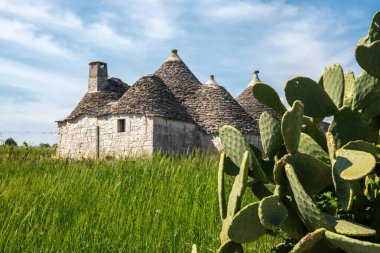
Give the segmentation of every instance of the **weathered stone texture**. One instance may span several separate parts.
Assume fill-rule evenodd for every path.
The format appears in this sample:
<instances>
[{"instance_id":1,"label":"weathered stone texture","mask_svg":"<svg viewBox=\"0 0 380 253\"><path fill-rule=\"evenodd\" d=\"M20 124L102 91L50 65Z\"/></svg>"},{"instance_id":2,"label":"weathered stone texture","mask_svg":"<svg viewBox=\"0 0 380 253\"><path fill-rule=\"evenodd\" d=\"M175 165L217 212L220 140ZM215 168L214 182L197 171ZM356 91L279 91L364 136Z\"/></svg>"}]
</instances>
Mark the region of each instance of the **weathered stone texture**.
<instances>
[{"instance_id":1,"label":"weathered stone texture","mask_svg":"<svg viewBox=\"0 0 380 253\"><path fill-rule=\"evenodd\" d=\"M57 151L60 156L67 157L82 158L80 157L88 158L97 156L97 126L99 126L99 157L112 156L132 156L145 153L151 154L153 151L153 119L142 115L109 115L97 118L84 116L80 117L73 121L61 123L58 132L58 149ZM117 120L122 118L125 119L125 132L117 132Z\"/></svg>"}]
</instances>

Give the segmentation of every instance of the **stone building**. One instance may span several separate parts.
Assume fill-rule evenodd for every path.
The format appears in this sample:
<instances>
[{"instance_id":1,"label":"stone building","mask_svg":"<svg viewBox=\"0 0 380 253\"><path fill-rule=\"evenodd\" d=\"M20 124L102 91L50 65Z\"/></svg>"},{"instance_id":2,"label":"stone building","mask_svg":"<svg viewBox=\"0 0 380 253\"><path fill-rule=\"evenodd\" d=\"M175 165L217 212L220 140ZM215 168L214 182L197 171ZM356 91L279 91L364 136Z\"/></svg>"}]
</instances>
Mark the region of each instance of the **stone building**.
<instances>
[{"instance_id":1,"label":"stone building","mask_svg":"<svg viewBox=\"0 0 380 253\"><path fill-rule=\"evenodd\" d=\"M222 148L218 134L218 129L226 124L234 126L244 134L250 142L260 146L258 123L258 117L264 110L271 111L253 98L250 87L253 83L259 80L256 72L252 81L239 97L235 100L224 87L218 84L212 75L204 85L199 81L178 55L176 50L172 50L171 54L154 74L143 76L131 86L116 78L108 78L107 63L97 61L89 63L89 71L88 90L77 106L68 117L58 123L58 156L80 158L78 157L132 156L142 154L150 154L157 151L176 153L183 153L195 148L203 150Z\"/></svg>"}]
</instances>

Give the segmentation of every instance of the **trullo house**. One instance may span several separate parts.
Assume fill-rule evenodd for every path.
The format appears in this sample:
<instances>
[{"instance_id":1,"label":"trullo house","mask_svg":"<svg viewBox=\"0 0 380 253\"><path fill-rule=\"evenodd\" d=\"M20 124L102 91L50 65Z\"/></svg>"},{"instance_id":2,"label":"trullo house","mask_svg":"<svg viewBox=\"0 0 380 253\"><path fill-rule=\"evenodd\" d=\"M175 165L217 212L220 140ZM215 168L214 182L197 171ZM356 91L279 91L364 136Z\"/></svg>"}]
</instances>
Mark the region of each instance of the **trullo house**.
<instances>
[{"instance_id":1,"label":"trullo house","mask_svg":"<svg viewBox=\"0 0 380 253\"><path fill-rule=\"evenodd\" d=\"M113 156L121 157L152 153L158 151L173 153L183 153L196 148L203 150L216 149L222 148L218 134L218 129L226 124L234 126L244 134L250 142L260 146L258 123L258 118L263 111L273 112L254 99L251 93L250 85L259 81L256 71L251 82L236 101L225 88L217 83L213 76L203 85L190 70L178 55L177 50L172 50L171 54L155 73L143 76L131 86L116 78L108 78L107 63L98 61L89 63L89 71L88 90L76 107L67 118L58 122L58 155L63 157L82 158Z\"/></svg>"}]
</instances>

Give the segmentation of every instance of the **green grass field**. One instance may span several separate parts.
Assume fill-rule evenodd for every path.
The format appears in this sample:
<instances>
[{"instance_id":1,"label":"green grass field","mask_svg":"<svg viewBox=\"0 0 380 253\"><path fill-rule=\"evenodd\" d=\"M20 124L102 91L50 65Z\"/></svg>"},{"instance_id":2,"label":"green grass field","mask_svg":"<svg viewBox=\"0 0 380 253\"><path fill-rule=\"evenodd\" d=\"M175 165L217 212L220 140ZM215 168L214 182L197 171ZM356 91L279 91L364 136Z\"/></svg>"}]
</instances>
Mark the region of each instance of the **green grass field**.
<instances>
[{"instance_id":1,"label":"green grass field","mask_svg":"<svg viewBox=\"0 0 380 253\"><path fill-rule=\"evenodd\" d=\"M55 160L49 157L54 153L53 149L31 148L19 148L13 149L0 147L0 252L190 252L192 243L198 244L198 252L215 252L219 245L218 237L220 228L220 221L217 200L217 155L203 155L195 154L184 157L175 157L155 155L151 159L141 158L136 160L110 161L75 161ZM268 235L246 248L246 252L270 252L270 248L281 240ZM248 190L244 202L252 201L252 196Z\"/></svg>"}]
</instances>

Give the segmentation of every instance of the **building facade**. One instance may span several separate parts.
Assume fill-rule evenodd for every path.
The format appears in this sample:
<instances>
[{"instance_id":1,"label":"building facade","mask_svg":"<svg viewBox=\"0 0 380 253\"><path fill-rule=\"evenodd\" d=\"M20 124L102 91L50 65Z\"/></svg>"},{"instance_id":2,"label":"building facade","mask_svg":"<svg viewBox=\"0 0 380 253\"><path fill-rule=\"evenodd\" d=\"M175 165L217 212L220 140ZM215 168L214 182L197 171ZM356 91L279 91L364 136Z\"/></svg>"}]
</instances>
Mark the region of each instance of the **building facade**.
<instances>
[{"instance_id":1,"label":"building facade","mask_svg":"<svg viewBox=\"0 0 380 253\"><path fill-rule=\"evenodd\" d=\"M240 130L253 145L261 146L259 137L258 118L263 111L271 111L253 98L250 87L253 83L259 80L256 72L252 81L236 101L225 88L217 83L212 75L204 85L199 81L178 55L177 50L172 50L171 54L154 74L143 76L131 86L116 78L108 78L107 63L97 61L89 63L89 71L88 90L79 103L69 116L63 120L58 122L58 155L62 157L85 158L113 156L120 157L148 154L159 151L167 153L184 153L196 148L203 150L221 150L222 146L218 134L218 129L224 125L231 125Z\"/></svg>"}]
</instances>

